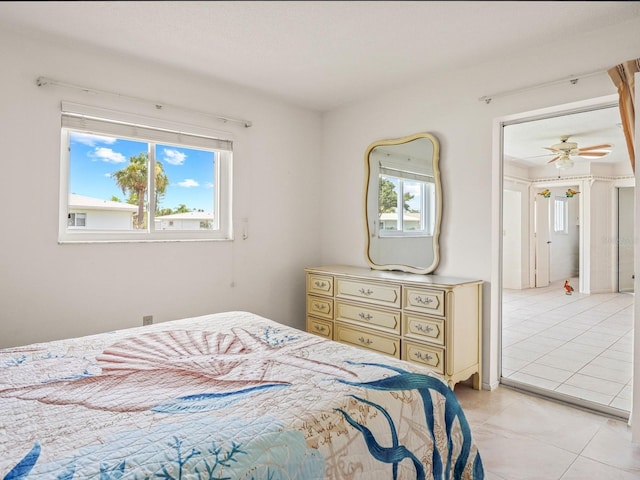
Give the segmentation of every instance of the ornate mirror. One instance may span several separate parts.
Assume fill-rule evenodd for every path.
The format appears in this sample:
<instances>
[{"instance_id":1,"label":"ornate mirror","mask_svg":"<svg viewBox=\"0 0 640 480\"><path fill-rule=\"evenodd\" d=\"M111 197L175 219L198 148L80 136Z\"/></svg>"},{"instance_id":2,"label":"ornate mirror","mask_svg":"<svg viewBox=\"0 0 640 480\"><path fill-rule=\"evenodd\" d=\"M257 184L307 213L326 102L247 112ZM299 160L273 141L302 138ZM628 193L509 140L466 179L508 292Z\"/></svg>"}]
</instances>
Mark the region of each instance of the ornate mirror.
<instances>
[{"instance_id":1,"label":"ornate mirror","mask_svg":"<svg viewBox=\"0 0 640 480\"><path fill-rule=\"evenodd\" d=\"M381 270L398 270L411 273L428 274L435 270L439 261L439 237L442 209L442 197L439 167L439 143L433 135L428 133L420 133L406 137L374 142L367 149L365 155L366 174L365 197L365 211L367 230L367 245L366 256L371 268Z\"/></svg>"}]
</instances>

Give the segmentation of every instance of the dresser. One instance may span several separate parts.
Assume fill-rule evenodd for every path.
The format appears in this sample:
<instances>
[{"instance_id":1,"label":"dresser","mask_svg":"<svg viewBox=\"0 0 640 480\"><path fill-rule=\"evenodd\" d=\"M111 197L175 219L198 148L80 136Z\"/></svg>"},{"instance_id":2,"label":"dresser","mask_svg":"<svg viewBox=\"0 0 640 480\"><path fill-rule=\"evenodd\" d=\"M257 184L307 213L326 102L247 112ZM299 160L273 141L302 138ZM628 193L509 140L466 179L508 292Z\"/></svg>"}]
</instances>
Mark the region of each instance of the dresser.
<instances>
[{"instance_id":1,"label":"dresser","mask_svg":"<svg viewBox=\"0 0 640 480\"><path fill-rule=\"evenodd\" d=\"M451 388L457 383L473 376L473 387L481 389L482 281L431 275L422 275L341 265L306 267L306 331L332 340L364 348L429 367L443 377Z\"/></svg>"}]
</instances>

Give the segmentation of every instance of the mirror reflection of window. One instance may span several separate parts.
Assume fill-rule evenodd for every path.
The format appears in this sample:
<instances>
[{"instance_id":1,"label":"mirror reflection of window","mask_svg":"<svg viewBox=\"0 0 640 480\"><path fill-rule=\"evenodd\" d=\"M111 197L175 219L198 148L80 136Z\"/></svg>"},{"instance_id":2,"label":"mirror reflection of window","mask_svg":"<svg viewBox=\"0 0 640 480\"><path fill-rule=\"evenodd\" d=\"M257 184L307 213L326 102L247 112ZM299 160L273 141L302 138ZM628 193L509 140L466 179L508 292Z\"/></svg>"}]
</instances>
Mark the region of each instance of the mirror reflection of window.
<instances>
[{"instance_id":1,"label":"mirror reflection of window","mask_svg":"<svg viewBox=\"0 0 640 480\"><path fill-rule=\"evenodd\" d=\"M380 166L379 185L379 201L378 205L379 223L378 233L379 237L392 236L432 236L435 228L435 185L432 178L414 173L397 171Z\"/></svg>"}]
</instances>

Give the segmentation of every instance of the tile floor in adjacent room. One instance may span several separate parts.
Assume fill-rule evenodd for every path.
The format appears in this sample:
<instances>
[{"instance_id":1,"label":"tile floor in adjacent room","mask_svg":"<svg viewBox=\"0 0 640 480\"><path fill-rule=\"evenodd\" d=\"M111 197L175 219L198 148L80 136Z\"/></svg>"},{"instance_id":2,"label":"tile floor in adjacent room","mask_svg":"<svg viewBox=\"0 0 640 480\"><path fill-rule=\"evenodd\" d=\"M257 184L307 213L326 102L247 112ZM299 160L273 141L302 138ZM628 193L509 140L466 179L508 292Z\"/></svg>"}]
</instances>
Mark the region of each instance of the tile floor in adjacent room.
<instances>
[{"instance_id":1,"label":"tile floor in adjacent room","mask_svg":"<svg viewBox=\"0 0 640 480\"><path fill-rule=\"evenodd\" d=\"M465 384L457 384L454 390L462 406L483 461L486 480L640 480L640 443L631 443L631 432L627 422L562 404L502 386L493 391L478 391Z\"/></svg>"},{"instance_id":2,"label":"tile floor in adjacent room","mask_svg":"<svg viewBox=\"0 0 640 480\"><path fill-rule=\"evenodd\" d=\"M570 283L575 289L571 295L565 295L564 281L552 283L549 287L523 290L503 289L502 336L502 377L537 387L627 412L631 409L633 312L634 294L628 293L578 294L578 278L573 278Z\"/></svg>"}]
</instances>

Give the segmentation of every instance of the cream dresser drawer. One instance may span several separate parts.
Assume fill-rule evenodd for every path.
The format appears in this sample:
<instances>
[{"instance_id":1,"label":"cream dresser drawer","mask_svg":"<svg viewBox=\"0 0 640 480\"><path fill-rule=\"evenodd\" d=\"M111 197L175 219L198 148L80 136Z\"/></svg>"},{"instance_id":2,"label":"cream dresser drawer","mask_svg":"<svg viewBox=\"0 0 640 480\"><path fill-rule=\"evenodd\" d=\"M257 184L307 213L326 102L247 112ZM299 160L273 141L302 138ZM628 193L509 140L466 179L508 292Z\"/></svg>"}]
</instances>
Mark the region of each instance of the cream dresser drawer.
<instances>
[{"instance_id":1,"label":"cream dresser drawer","mask_svg":"<svg viewBox=\"0 0 640 480\"><path fill-rule=\"evenodd\" d=\"M332 296L333 294L333 287L334 281L332 276L317 274L313 274L309 273L311 274L307 274L307 293L310 294Z\"/></svg>"},{"instance_id":2,"label":"cream dresser drawer","mask_svg":"<svg viewBox=\"0 0 640 480\"><path fill-rule=\"evenodd\" d=\"M335 319L343 321L352 322L357 324L384 330L391 334L400 335L401 315L399 310L389 310L373 307L367 304L349 303L337 300L335 306Z\"/></svg>"},{"instance_id":3,"label":"cream dresser drawer","mask_svg":"<svg viewBox=\"0 0 640 480\"><path fill-rule=\"evenodd\" d=\"M403 343L403 352L402 357L406 360L415 363L426 365L433 369L436 372L440 374L444 374L444 364L445 360L444 349L411 342L405 340Z\"/></svg>"},{"instance_id":4,"label":"cream dresser drawer","mask_svg":"<svg viewBox=\"0 0 640 480\"><path fill-rule=\"evenodd\" d=\"M310 315L332 320L334 311L333 304L333 299L310 295L306 296L307 302L307 314Z\"/></svg>"},{"instance_id":5,"label":"cream dresser drawer","mask_svg":"<svg viewBox=\"0 0 640 480\"><path fill-rule=\"evenodd\" d=\"M348 327L338 323L335 323L335 340L346 343L365 348L400 358L400 339L382 335L363 328Z\"/></svg>"},{"instance_id":6,"label":"cream dresser drawer","mask_svg":"<svg viewBox=\"0 0 640 480\"><path fill-rule=\"evenodd\" d=\"M401 286L389 283L386 284L372 283L349 279L336 278L336 297L350 299L394 307L400 307L401 291Z\"/></svg>"},{"instance_id":7,"label":"cream dresser drawer","mask_svg":"<svg viewBox=\"0 0 640 480\"><path fill-rule=\"evenodd\" d=\"M325 321L320 320L312 317L307 317L306 326L307 331L326 338L332 339L333 335L333 322Z\"/></svg>"},{"instance_id":8,"label":"cream dresser drawer","mask_svg":"<svg viewBox=\"0 0 640 480\"><path fill-rule=\"evenodd\" d=\"M444 316L445 310L445 292L443 291L426 289L422 289L410 287L404 287L403 309L426 313L432 315Z\"/></svg>"},{"instance_id":9,"label":"cream dresser drawer","mask_svg":"<svg viewBox=\"0 0 640 480\"><path fill-rule=\"evenodd\" d=\"M441 319L421 316L410 313L403 313L403 328L404 336L408 338L413 338L420 341L426 341L440 345L445 345L445 321Z\"/></svg>"}]
</instances>

